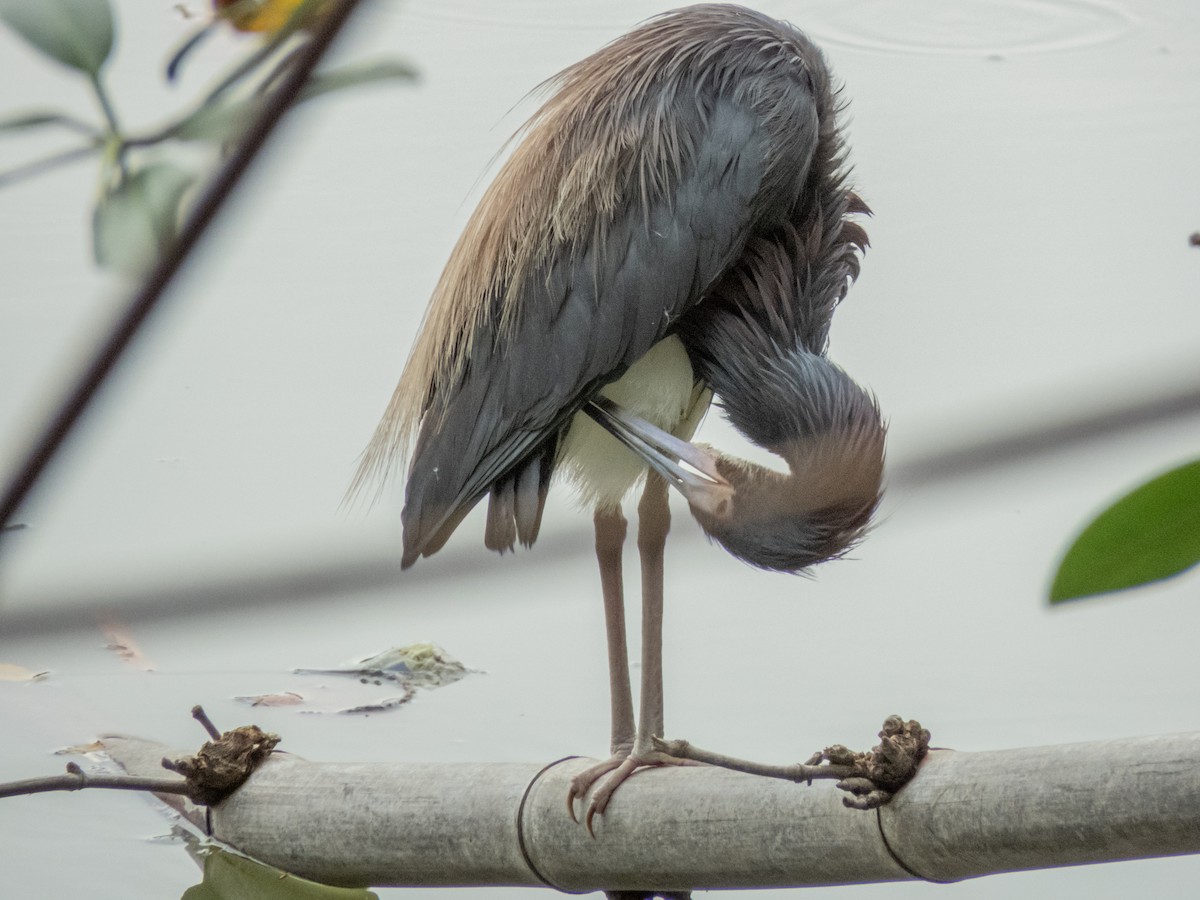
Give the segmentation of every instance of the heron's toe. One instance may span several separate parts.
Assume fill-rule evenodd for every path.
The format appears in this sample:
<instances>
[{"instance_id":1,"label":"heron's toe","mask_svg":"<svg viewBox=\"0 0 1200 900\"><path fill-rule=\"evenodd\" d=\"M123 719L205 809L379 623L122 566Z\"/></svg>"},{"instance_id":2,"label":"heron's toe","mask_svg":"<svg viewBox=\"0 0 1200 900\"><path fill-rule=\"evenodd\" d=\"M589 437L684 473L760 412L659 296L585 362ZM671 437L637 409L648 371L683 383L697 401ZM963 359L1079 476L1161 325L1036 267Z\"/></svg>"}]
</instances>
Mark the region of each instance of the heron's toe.
<instances>
[{"instance_id":1,"label":"heron's toe","mask_svg":"<svg viewBox=\"0 0 1200 900\"><path fill-rule=\"evenodd\" d=\"M576 797L582 800L588 789L596 785L587 806L584 822L589 832L595 837L594 820L596 816L603 815L617 789L639 770L668 766L693 766L702 764L690 759L681 758L656 750L652 750L644 753L632 754L625 757L617 756L584 771L573 778L568 800L574 820L573 802ZM577 793L577 783L585 779L587 783Z\"/></svg>"},{"instance_id":2,"label":"heron's toe","mask_svg":"<svg viewBox=\"0 0 1200 900\"><path fill-rule=\"evenodd\" d=\"M589 791L595 783L606 775L619 767L628 757L628 753L618 753L606 760L589 767L572 777L568 791L567 800L567 807L572 820L578 823L574 807L576 800L583 801ZM589 808L588 813L589 831L591 830L590 823L591 813Z\"/></svg>"}]
</instances>

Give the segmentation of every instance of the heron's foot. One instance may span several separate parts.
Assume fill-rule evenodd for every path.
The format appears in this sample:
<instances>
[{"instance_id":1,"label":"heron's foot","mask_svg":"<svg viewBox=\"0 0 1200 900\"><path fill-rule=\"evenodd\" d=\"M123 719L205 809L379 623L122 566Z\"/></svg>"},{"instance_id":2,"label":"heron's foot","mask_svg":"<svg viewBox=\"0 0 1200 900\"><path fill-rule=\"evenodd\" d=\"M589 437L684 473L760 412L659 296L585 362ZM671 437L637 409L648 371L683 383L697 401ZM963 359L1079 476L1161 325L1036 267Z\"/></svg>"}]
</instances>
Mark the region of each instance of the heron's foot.
<instances>
[{"instance_id":1,"label":"heron's foot","mask_svg":"<svg viewBox=\"0 0 1200 900\"><path fill-rule=\"evenodd\" d=\"M584 822L589 832L595 836L593 824L595 816L603 814L617 788L639 770L667 766L695 766L704 764L693 760L678 757L656 750L649 750L639 753L618 752L609 759L588 768L573 777L568 792L567 804L572 820L578 822L575 811L575 801L579 800L582 806L586 803ZM595 788L588 801L587 793Z\"/></svg>"},{"instance_id":2,"label":"heron's foot","mask_svg":"<svg viewBox=\"0 0 1200 900\"><path fill-rule=\"evenodd\" d=\"M813 755L807 762L808 767L827 765L831 770L848 769L836 785L850 796L843 797L843 804L854 809L867 810L876 808L890 801L897 791L912 779L929 749L930 732L914 719L906 721L894 714L886 719L879 734L880 744L866 752L854 752L842 745L833 745Z\"/></svg>"},{"instance_id":3,"label":"heron's foot","mask_svg":"<svg viewBox=\"0 0 1200 900\"><path fill-rule=\"evenodd\" d=\"M842 745L833 745L815 754L805 763L785 765L766 764L732 757L695 747L686 741L653 739L655 749L674 757L695 760L705 764L756 775L810 784L816 779L838 779L837 786L848 794L842 801L847 807L866 810L875 808L888 802L916 773L929 748L930 732L918 722L893 715L886 719L879 734L880 744L866 752L855 752Z\"/></svg>"},{"instance_id":4,"label":"heron's foot","mask_svg":"<svg viewBox=\"0 0 1200 900\"><path fill-rule=\"evenodd\" d=\"M587 793L596 782L623 764L629 757L630 753L626 750L616 752L608 759L591 766L572 777L567 795L567 808L573 822L579 823L575 811L575 800L583 801Z\"/></svg>"}]
</instances>

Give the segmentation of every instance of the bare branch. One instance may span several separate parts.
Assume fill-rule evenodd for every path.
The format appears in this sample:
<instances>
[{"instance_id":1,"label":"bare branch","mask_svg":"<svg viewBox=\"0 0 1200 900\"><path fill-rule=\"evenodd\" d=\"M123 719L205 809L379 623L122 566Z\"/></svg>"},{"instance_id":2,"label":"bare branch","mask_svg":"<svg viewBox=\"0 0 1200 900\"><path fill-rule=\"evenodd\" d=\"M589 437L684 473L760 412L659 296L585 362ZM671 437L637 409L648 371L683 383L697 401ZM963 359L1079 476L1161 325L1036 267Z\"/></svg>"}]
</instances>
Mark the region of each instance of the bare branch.
<instances>
[{"instance_id":1,"label":"bare branch","mask_svg":"<svg viewBox=\"0 0 1200 900\"><path fill-rule=\"evenodd\" d=\"M75 762L67 764L67 774L19 781L0 784L0 798L14 797L54 791L74 791L91 788L150 792L154 793L188 795L190 789L186 781L180 778L158 778L127 775L87 774Z\"/></svg>"}]
</instances>

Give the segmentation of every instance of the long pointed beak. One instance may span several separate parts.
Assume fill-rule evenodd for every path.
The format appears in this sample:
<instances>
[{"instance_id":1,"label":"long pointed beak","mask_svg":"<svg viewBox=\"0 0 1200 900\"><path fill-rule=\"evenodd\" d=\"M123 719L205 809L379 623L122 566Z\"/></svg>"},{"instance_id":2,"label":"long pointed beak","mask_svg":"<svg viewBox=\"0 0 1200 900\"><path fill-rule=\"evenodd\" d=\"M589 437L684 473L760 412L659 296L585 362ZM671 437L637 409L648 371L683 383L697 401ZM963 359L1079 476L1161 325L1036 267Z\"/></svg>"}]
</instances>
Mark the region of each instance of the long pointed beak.
<instances>
[{"instance_id":1,"label":"long pointed beak","mask_svg":"<svg viewBox=\"0 0 1200 900\"><path fill-rule=\"evenodd\" d=\"M653 468L686 497L691 497L696 489L709 489L720 486L729 487L729 483L719 472L714 458L690 443L676 437L645 420L632 415L608 398L597 396L585 404L584 411L595 421Z\"/></svg>"}]
</instances>

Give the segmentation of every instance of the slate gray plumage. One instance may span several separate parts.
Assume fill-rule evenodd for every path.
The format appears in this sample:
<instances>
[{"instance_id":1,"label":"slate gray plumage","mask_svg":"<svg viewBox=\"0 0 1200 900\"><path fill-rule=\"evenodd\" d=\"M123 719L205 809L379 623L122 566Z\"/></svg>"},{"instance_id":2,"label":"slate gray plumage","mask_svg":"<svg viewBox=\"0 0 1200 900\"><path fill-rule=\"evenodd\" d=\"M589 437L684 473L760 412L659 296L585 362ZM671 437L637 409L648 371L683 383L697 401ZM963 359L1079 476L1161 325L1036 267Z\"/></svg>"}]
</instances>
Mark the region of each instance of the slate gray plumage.
<instances>
[{"instance_id":1,"label":"slate gray plumage","mask_svg":"<svg viewBox=\"0 0 1200 900\"><path fill-rule=\"evenodd\" d=\"M737 557L760 567L796 572L842 554L863 535L880 497L885 431L875 400L826 358L830 318L856 275L867 236L851 217L869 210L848 187L836 96L820 49L794 27L738 6L701 5L660 15L563 72L471 218L443 273L417 344L359 471L358 485L410 459L404 509L404 566L440 549L471 508L490 494L485 544L499 551L535 541L552 475L566 470L595 508L614 695L613 758L579 781L571 797L582 796L602 774L616 770L592 798L588 826L623 778L640 765L667 763L649 750L649 736L661 727L661 665L652 648L643 663L643 719L634 735L624 636L619 550L626 531L619 501L648 465L642 519L644 647L656 648L661 636L661 562L668 521L666 483L679 487L705 532ZM714 392L731 422L748 438L782 457L791 471L783 474L686 443ZM637 455L638 466L605 468L598 459L634 460L592 418Z\"/></svg>"}]
</instances>

